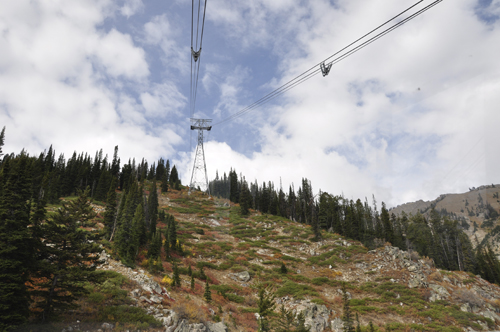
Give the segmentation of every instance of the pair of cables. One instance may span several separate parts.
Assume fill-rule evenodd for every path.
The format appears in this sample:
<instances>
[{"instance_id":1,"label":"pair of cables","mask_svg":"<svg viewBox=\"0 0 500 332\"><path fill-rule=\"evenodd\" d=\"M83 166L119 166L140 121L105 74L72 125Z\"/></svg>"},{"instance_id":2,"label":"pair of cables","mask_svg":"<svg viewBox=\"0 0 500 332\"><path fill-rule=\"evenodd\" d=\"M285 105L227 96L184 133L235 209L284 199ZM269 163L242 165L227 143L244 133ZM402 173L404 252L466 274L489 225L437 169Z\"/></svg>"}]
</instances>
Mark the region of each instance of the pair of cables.
<instances>
[{"instance_id":1,"label":"pair of cables","mask_svg":"<svg viewBox=\"0 0 500 332\"><path fill-rule=\"evenodd\" d=\"M192 0L192 9L191 32L191 75L190 98L190 115L192 118L195 111L199 74L201 59L200 57L202 49L206 10L207 0L197 0L197 4Z\"/></svg>"},{"instance_id":2,"label":"pair of cables","mask_svg":"<svg viewBox=\"0 0 500 332\"><path fill-rule=\"evenodd\" d=\"M343 48L327 58L284 84L253 103L230 116L214 124L213 127L236 119L272 100L289 90L303 83L321 72L326 77L332 65L339 62L353 54L406 23L420 15L444 0L437 0L400 20L395 23L394 22L399 18L421 4L425 0L421 0L416 3L382 24ZM379 33L376 32L390 23L394 24ZM355 46L359 41L361 43ZM372 36L368 38L371 34Z\"/></svg>"}]
</instances>

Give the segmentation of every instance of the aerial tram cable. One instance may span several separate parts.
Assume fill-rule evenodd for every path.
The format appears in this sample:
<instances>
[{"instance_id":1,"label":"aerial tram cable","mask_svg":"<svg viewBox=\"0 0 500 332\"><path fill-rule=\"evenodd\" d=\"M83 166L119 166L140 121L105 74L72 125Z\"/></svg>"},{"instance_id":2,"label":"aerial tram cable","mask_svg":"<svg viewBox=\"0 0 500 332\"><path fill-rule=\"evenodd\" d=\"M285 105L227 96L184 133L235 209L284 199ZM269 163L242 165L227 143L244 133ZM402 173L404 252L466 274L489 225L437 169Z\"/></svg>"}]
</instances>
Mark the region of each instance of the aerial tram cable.
<instances>
[{"instance_id":1,"label":"aerial tram cable","mask_svg":"<svg viewBox=\"0 0 500 332\"><path fill-rule=\"evenodd\" d=\"M194 113L196 101L200 67L201 59L200 59L202 48L204 31L204 27L206 14L206 8L207 0L204 1L203 12L202 18L200 23L201 6L202 0L198 0L197 14L195 19L195 0L192 0L192 13L191 36L191 70L190 103L190 112L191 118ZM199 34L201 29L201 35Z\"/></svg>"},{"instance_id":2,"label":"aerial tram cable","mask_svg":"<svg viewBox=\"0 0 500 332\"><path fill-rule=\"evenodd\" d=\"M358 51L409 21L413 19L443 1L444 0L437 0L407 17L352 49L340 55L327 63L326 62L379 29L415 7L424 0L421 0L377 27L348 45L327 58L318 64L312 67L263 97L234 114L212 125L214 126L219 125L237 118L257 108L298 85L306 81L319 73L323 73L323 76L329 75L328 74L332 65L337 63Z\"/></svg>"}]
</instances>

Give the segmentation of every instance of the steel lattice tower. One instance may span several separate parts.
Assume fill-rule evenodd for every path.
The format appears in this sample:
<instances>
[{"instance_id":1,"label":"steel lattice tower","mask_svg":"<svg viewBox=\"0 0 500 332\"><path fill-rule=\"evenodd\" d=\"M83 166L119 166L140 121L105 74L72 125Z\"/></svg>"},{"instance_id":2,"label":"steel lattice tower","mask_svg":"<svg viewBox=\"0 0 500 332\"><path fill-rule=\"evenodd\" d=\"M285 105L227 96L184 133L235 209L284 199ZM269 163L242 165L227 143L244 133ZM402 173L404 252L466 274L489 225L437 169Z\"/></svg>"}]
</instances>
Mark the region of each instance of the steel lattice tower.
<instances>
[{"instance_id":1,"label":"steel lattice tower","mask_svg":"<svg viewBox=\"0 0 500 332\"><path fill-rule=\"evenodd\" d=\"M205 131L203 130L210 131L212 127L211 125L212 119L197 119L191 118L191 130L198 130L198 142L195 155L194 162L191 179L190 183L189 192L194 188L206 186L206 191L210 196L206 166L203 143L204 139L203 132ZM200 181L199 176L201 171L204 176L204 181Z\"/></svg>"}]
</instances>

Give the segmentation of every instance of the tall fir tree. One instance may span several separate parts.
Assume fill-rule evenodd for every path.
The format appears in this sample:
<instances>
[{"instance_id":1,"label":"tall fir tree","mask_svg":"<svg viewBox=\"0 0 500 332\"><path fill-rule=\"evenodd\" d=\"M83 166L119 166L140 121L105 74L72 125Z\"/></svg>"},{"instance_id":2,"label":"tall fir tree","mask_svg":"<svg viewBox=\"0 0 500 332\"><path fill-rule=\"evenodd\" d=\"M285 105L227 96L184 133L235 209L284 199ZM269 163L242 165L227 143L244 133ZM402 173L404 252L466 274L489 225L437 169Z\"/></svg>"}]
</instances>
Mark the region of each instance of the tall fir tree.
<instances>
[{"instance_id":1,"label":"tall fir tree","mask_svg":"<svg viewBox=\"0 0 500 332\"><path fill-rule=\"evenodd\" d=\"M342 284L342 291L343 313L342 319L343 323L343 331L346 332L354 332L354 330L352 314L350 307L349 300L347 292L346 284L344 281Z\"/></svg>"},{"instance_id":2,"label":"tall fir tree","mask_svg":"<svg viewBox=\"0 0 500 332\"><path fill-rule=\"evenodd\" d=\"M265 288L261 286L258 292L258 303L257 301L258 309L258 315L259 313L258 322L258 332L264 332L271 331L270 320L270 316L273 312L275 307L275 297L274 293L269 288Z\"/></svg>"},{"instance_id":3,"label":"tall fir tree","mask_svg":"<svg viewBox=\"0 0 500 332\"><path fill-rule=\"evenodd\" d=\"M39 276L40 283L36 284L36 290L32 293L38 298L44 299L37 304L42 310L42 321L49 319L53 314L55 309L68 309L76 307L75 301L82 295L88 293L84 283L96 281L98 277L94 273L99 257L97 253L101 251L97 243L98 235L84 229L96 225L91 221L95 215L88 199L89 189L84 191L79 193L79 197L75 200L63 204L53 217L48 219L42 228L45 246L43 255L47 258L40 267Z\"/></svg>"},{"instance_id":4,"label":"tall fir tree","mask_svg":"<svg viewBox=\"0 0 500 332\"><path fill-rule=\"evenodd\" d=\"M206 278L205 289L205 291L203 296L206 302L208 303L212 302L211 292L208 280L208 278Z\"/></svg>"},{"instance_id":5,"label":"tall fir tree","mask_svg":"<svg viewBox=\"0 0 500 332\"><path fill-rule=\"evenodd\" d=\"M106 204L103 223L105 232L107 236L111 235L112 230L114 223L117 211L117 195L115 190L117 181L116 178L112 178L111 184L107 193Z\"/></svg>"},{"instance_id":6,"label":"tall fir tree","mask_svg":"<svg viewBox=\"0 0 500 332\"><path fill-rule=\"evenodd\" d=\"M148 197L148 216L149 218L148 223L150 228L149 229L149 234L153 235L156 231L156 227L158 216L158 205L159 207L158 199L156 181L156 179L153 179L152 183L152 187Z\"/></svg>"},{"instance_id":7,"label":"tall fir tree","mask_svg":"<svg viewBox=\"0 0 500 332\"><path fill-rule=\"evenodd\" d=\"M28 166L28 157L22 154L16 158L5 160L0 171L0 330L7 330L24 322L28 317L30 300L26 283L29 278L30 270L34 262L34 248L29 228L30 220L30 180Z\"/></svg>"}]
</instances>

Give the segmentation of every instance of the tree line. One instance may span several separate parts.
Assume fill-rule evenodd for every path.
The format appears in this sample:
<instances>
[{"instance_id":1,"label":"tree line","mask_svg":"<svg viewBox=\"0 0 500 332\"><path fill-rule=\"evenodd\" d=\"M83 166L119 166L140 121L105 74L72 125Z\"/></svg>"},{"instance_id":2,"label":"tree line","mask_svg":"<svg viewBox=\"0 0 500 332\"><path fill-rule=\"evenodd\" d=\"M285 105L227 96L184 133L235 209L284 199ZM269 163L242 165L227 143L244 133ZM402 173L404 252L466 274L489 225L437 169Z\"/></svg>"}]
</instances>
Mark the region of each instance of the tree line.
<instances>
[{"instance_id":1,"label":"tree line","mask_svg":"<svg viewBox=\"0 0 500 332\"><path fill-rule=\"evenodd\" d=\"M316 241L321 240L321 231L329 231L361 242L368 248L373 249L387 242L401 249L417 252L421 256L430 257L437 267L444 269L466 271L481 275L485 279L493 283L500 283L500 263L490 246L486 243L473 243L464 231L462 223L440 214L435 210L431 211L429 219L420 214L410 215L403 213L397 216L389 211L384 202L379 207L374 196L370 205L367 198L354 200L320 191L314 194L311 182L304 177L296 191L292 184L286 193L281 186L277 189L273 182L264 182L260 186L257 181L248 183L244 176L231 169L227 176L225 172L221 178L217 173L215 179L209 183L211 193L216 196L224 197L235 203L239 203L242 215L247 215L251 209L267 214L281 216L297 222L310 225L314 232Z\"/></svg>"}]
</instances>

